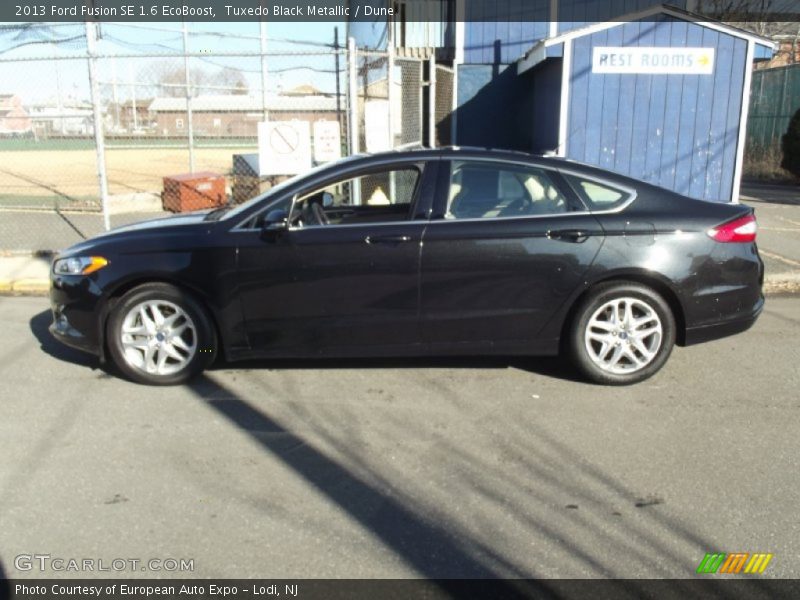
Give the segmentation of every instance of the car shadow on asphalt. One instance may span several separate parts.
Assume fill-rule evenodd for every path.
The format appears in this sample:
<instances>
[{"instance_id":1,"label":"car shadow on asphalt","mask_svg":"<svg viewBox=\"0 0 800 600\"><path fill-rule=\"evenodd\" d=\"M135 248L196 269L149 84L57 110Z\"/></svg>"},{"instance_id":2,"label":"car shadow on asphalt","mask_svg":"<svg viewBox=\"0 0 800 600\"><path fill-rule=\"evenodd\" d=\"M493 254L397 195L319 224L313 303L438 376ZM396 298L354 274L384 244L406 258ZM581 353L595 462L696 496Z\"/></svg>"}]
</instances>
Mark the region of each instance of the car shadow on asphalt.
<instances>
[{"instance_id":1,"label":"car shadow on asphalt","mask_svg":"<svg viewBox=\"0 0 800 600\"><path fill-rule=\"evenodd\" d=\"M572 381L582 381L566 362L556 357L535 358L529 357L470 357L377 358L358 358L264 359L229 362L220 357L210 369L215 371L238 370L308 370L371 369L505 369L512 368L543 376ZM42 351L58 360L115 374L110 365L104 364L95 356L69 347L54 339L48 329L52 321L51 311L43 311L30 319L30 330L39 343Z\"/></svg>"},{"instance_id":2,"label":"car shadow on asphalt","mask_svg":"<svg viewBox=\"0 0 800 600\"><path fill-rule=\"evenodd\" d=\"M581 383L586 383L563 358L555 357L512 357L492 356L488 357L461 356L457 357L446 357L338 358L334 357L299 359L261 359L229 362L219 357L210 371L243 370L300 370L329 371L352 369L372 370L387 369L414 369L419 370L432 369L456 369L497 370L514 369L537 375Z\"/></svg>"},{"instance_id":3,"label":"car shadow on asphalt","mask_svg":"<svg viewBox=\"0 0 800 600\"><path fill-rule=\"evenodd\" d=\"M10 586L7 575L3 567L2 561L0 561L0 599L11 598L11 591Z\"/></svg>"},{"instance_id":4,"label":"car shadow on asphalt","mask_svg":"<svg viewBox=\"0 0 800 600\"><path fill-rule=\"evenodd\" d=\"M546 430L527 423L508 433L507 444L523 443L531 452L522 453L531 472L525 481L511 480L492 462L485 463L468 447L448 446L447 455L453 458L448 487L459 489L455 479L477 496L482 495L518 517L519 526L528 528L530 536L549 537L561 543L586 569L600 574L606 580L530 579L538 575L522 566L527 558L509 556L501 538L492 542L467 530L446 517L446 510L432 512L426 502L407 490L403 483L376 469L349 445L348 429L329 415L301 414L297 418L316 435L296 431L281 417L275 416L255 397L251 399L205 373L186 385L195 396L266 453L276 459L372 535L439 592L455 597L468 591L472 597L485 597L479 590L492 578L491 597L522 598L592 597L633 598L649 596L658 588L668 597L699 598L728 597L730 580L688 579L693 572L692 560L674 549L675 542L702 548L715 548L714 542L701 538L668 513L652 510L649 504L636 504L642 515L624 522L620 517L608 531L575 511L569 511L571 527L585 527L597 544L589 550L574 538L572 529L560 530L557 524L537 519L546 500L540 494L545 487L561 496L594 497L611 494L620 498L634 498L632 491ZM686 578L659 581L622 579L608 568L606 557L613 552L630 552L657 577L664 577L661 567L672 563L673 568L688 568ZM778 591L759 579L735 582L749 598ZM523 503L518 505L505 491L522 486L532 486ZM556 454L562 467L555 473L545 466ZM319 446L319 438L335 448L333 454ZM432 593L417 589L417 595L432 597L442 594ZM579 473L578 488L568 474ZM659 531L671 537L668 543L659 539Z\"/></svg>"},{"instance_id":5,"label":"car shadow on asphalt","mask_svg":"<svg viewBox=\"0 0 800 600\"><path fill-rule=\"evenodd\" d=\"M65 345L54 338L49 331L49 327L52 321L52 315L50 311L42 311L31 318L29 322L29 326L32 333L39 343L41 350L52 357L62 361L93 369L105 370L98 357L88 353L77 350Z\"/></svg>"},{"instance_id":6,"label":"car shadow on asphalt","mask_svg":"<svg viewBox=\"0 0 800 600\"><path fill-rule=\"evenodd\" d=\"M395 552L416 571L426 577L436 577L444 573L457 577L496 578L498 574L489 564L476 558L480 554L491 556L495 565L502 565L503 571L522 576L513 566L487 548L467 547L468 542L431 519L424 516L317 448L300 434L292 431L254 405L243 399L232 389L202 374L187 385L195 395L241 431L247 433L266 452L276 457L314 488L333 502ZM523 592L546 592L537 585L524 582L508 582L507 589L498 589L501 595L516 597ZM440 587L447 589L449 583L443 582Z\"/></svg>"}]
</instances>

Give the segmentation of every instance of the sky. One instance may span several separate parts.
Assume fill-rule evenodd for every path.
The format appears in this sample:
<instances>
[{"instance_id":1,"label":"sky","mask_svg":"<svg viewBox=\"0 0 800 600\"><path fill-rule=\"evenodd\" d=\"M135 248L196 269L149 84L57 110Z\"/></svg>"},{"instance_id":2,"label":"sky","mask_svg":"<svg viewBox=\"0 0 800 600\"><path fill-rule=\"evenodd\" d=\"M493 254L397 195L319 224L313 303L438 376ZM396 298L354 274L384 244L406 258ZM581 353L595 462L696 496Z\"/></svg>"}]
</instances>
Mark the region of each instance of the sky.
<instances>
[{"instance_id":1,"label":"sky","mask_svg":"<svg viewBox=\"0 0 800 600\"><path fill-rule=\"evenodd\" d=\"M84 24L35 24L22 31L19 24L0 23L0 60L27 57L42 59L31 62L0 62L0 93L14 93L20 95L25 103L42 102L53 99L59 89L63 99L88 99L90 93L86 60L47 60L55 56L85 56ZM227 66L241 70L253 95L261 94L261 60L256 57L215 57L214 52L259 51L259 23L248 23L189 23L189 51L208 53L208 57L191 59L191 68L213 73ZM99 54L113 55L174 53L183 50L181 23L105 23L100 26ZM335 93L335 63L331 54L311 56L275 56L268 59L268 93L274 93L305 84L313 85L324 92ZM182 59L149 58L98 59L98 75L105 95L109 95L114 81L119 100L128 100L136 90L137 97L152 96L152 89L130 86L131 82L142 82L155 79L155 72L167 62L183 66ZM325 44L333 44L334 28L338 26L340 43L344 45L346 23L268 23L267 28L268 52L326 52Z\"/></svg>"}]
</instances>

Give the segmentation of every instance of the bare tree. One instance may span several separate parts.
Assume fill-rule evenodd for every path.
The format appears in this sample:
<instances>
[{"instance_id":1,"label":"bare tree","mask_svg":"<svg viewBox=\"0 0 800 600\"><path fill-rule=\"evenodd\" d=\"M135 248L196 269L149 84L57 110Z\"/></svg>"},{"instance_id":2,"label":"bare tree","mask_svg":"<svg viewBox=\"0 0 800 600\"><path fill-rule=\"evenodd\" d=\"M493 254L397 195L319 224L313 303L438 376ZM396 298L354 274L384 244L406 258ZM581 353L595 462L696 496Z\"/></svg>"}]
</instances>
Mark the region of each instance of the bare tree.
<instances>
[{"instance_id":1,"label":"bare tree","mask_svg":"<svg viewBox=\"0 0 800 600\"><path fill-rule=\"evenodd\" d=\"M228 88L230 93L238 95L246 95L249 91L249 87L243 74L240 70L233 67L223 67L219 72L214 75L213 82L216 86Z\"/></svg>"},{"instance_id":2,"label":"bare tree","mask_svg":"<svg viewBox=\"0 0 800 600\"><path fill-rule=\"evenodd\" d=\"M156 95L170 97L186 97L186 73L182 64L178 61L162 61L150 66L143 74L142 79L154 87ZM204 86L208 83L209 76L203 69L194 68L190 70L190 83L192 97L205 92Z\"/></svg>"},{"instance_id":3,"label":"bare tree","mask_svg":"<svg viewBox=\"0 0 800 600\"><path fill-rule=\"evenodd\" d=\"M694 4L689 7L695 12L768 38L773 38L778 35L796 34L800 25L797 21L784 19L796 19L798 11L797 0L695 0Z\"/></svg>"},{"instance_id":4,"label":"bare tree","mask_svg":"<svg viewBox=\"0 0 800 600\"><path fill-rule=\"evenodd\" d=\"M245 95L250 91L246 79L241 71L233 67L225 66L216 71L211 72L203 68L190 68L190 83L191 93L193 97L204 94L228 94ZM170 97L186 97L186 74L183 64L179 61L162 61L151 66L142 73L141 79L150 85L154 95Z\"/></svg>"}]
</instances>

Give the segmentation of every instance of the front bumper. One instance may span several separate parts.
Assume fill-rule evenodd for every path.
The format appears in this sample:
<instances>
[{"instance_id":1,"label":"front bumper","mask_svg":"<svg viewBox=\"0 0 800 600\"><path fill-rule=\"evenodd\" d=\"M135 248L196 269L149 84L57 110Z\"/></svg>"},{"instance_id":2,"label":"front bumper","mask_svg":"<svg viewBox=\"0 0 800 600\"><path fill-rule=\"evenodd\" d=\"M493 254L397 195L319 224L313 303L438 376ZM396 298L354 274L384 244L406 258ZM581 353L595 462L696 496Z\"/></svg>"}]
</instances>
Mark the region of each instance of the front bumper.
<instances>
[{"instance_id":1,"label":"front bumper","mask_svg":"<svg viewBox=\"0 0 800 600\"><path fill-rule=\"evenodd\" d=\"M67 276L55 276L51 274L50 298L53 321L49 328L50 333L59 341L70 347L97 355L102 358L102 340L101 329L102 317L100 308L102 295L96 284L89 277Z\"/></svg>"}]
</instances>

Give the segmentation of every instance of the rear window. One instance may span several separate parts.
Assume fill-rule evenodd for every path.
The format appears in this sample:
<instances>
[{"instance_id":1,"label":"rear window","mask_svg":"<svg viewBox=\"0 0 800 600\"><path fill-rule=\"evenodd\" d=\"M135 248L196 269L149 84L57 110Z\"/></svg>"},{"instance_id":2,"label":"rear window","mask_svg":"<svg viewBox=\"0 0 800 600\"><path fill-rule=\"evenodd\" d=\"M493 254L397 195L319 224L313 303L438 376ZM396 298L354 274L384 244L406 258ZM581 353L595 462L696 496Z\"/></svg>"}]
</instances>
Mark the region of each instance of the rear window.
<instances>
[{"instance_id":1,"label":"rear window","mask_svg":"<svg viewBox=\"0 0 800 600\"><path fill-rule=\"evenodd\" d=\"M630 199L632 194L628 191L594 180L570 174L564 173L563 175L577 194L590 210L607 210L615 208L622 205Z\"/></svg>"}]
</instances>

